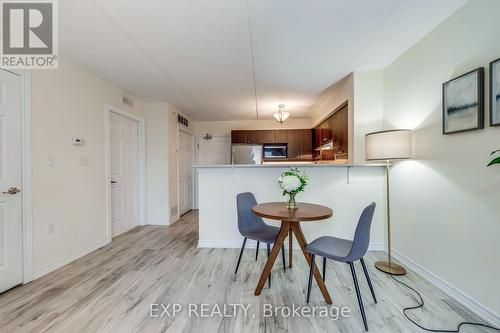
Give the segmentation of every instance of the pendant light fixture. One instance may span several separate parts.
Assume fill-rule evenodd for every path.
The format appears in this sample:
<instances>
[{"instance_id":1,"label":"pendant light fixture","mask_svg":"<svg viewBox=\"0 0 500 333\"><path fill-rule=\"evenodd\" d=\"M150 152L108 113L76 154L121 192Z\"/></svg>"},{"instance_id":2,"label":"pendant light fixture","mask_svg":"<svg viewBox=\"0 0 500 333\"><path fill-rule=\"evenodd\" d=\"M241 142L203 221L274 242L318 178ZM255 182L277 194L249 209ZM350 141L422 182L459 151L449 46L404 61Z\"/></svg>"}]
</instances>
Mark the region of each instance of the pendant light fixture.
<instances>
[{"instance_id":1,"label":"pendant light fixture","mask_svg":"<svg viewBox=\"0 0 500 333\"><path fill-rule=\"evenodd\" d=\"M285 111L285 106L284 104L280 104L278 107L278 111L275 113L274 114L274 118L279 122L282 124L289 118L290 114L289 112Z\"/></svg>"}]
</instances>

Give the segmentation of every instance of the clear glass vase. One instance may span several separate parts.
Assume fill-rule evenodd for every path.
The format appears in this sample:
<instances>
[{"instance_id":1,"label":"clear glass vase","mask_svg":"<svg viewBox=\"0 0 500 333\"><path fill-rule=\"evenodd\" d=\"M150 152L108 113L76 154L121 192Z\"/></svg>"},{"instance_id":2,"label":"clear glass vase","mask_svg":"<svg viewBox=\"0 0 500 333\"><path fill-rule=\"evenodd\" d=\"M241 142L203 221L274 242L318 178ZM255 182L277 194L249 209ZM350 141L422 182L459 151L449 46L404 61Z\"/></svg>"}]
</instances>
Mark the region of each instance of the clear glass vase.
<instances>
[{"instance_id":1,"label":"clear glass vase","mask_svg":"<svg viewBox=\"0 0 500 333\"><path fill-rule=\"evenodd\" d=\"M289 209L297 209L298 207L297 203L295 199L296 193L288 193L289 197L289 199L286 206Z\"/></svg>"}]
</instances>

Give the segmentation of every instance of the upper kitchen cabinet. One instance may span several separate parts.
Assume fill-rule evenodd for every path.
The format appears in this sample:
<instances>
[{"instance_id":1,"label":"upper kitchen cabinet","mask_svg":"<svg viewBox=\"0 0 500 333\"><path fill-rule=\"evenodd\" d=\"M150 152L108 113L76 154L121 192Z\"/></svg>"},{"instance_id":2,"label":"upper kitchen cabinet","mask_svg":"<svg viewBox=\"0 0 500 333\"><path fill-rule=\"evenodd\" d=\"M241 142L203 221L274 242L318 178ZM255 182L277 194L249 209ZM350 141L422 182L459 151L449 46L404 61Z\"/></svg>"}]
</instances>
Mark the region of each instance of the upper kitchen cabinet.
<instances>
[{"instance_id":1,"label":"upper kitchen cabinet","mask_svg":"<svg viewBox=\"0 0 500 333\"><path fill-rule=\"evenodd\" d=\"M239 143L243 144L248 143L247 136L247 131L243 130L235 130L231 131L231 142L234 143Z\"/></svg>"},{"instance_id":2,"label":"upper kitchen cabinet","mask_svg":"<svg viewBox=\"0 0 500 333\"><path fill-rule=\"evenodd\" d=\"M231 131L231 139L233 144L287 144L287 155L289 159L312 159L313 148L312 135L313 130L309 129L294 129L292 130L235 130Z\"/></svg>"},{"instance_id":3,"label":"upper kitchen cabinet","mask_svg":"<svg viewBox=\"0 0 500 333\"><path fill-rule=\"evenodd\" d=\"M263 130L262 132L261 130L262 136L262 143L275 143L275 131L273 130Z\"/></svg>"},{"instance_id":4,"label":"upper kitchen cabinet","mask_svg":"<svg viewBox=\"0 0 500 333\"><path fill-rule=\"evenodd\" d=\"M247 132L247 143L252 144L261 144L263 143L262 136L262 131L256 130L250 130L248 131Z\"/></svg>"},{"instance_id":5,"label":"upper kitchen cabinet","mask_svg":"<svg viewBox=\"0 0 500 333\"><path fill-rule=\"evenodd\" d=\"M300 134L300 141L301 145L300 148L300 152L301 158L311 158L312 156L313 151L312 132L314 130L308 129L301 129L303 130L298 130Z\"/></svg>"},{"instance_id":6,"label":"upper kitchen cabinet","mask_svg":"<svg viewBox=\"0 0 500 333\"><path fill-rule=\"evenodd\" d=\"M313 146L312 139L312 129L297 129L295 130L288 130L288 138L287 136L288 143L287 148L288 158L305 159L311 159Z\"/></svg>"},{"instance_id":7,"label":"upper kitchen cabinet","mask_svg":"<svg viewBox=\"0 0 500 333\"><path fill-rule=\"evenodd\" d=\"M276 142L279 143L287 143L288 141L288 132L290 131L284 130L276 130L275 133Z\"/></svg>"},{"instance_id":8,"label":"upper kitchen cabinet","mask_svg":"<svg viewBox=\"0 0 500 333\"><path fill-rule=\"evenodd\" d=\"M287 149L287 154L288 158L300 158L301 154L301 130L288 130L287 137L288 142Z\"/></svg>"},{"instance_id":9,"label":"upper kitchen cabinet","mask_svg":"<svg viewBox=\"0 0 500 333\"><path fill-rule=\"evenodd\" d=\"M348 109L346 104L344 107L332 115L330 119L330 125L332 132L333 145L337 154L343 154L347 153L348 149Z\"/></svg>"},{"instance_id":10,"label":"upper kitchen cabinet","mask_svg":"<svg viewBox=\"0 0 500 333\"><path fill-rule=\"evenodd\" d=\"M262 132L261 130L262 136L262 143L288 143L288 131L286 130L263 130Z\"/></svg>"},{"instance_id":11,"label":"upper kitchen cabinet","mask_svg":"<svg viewBox=\"0 0 500 333\"><path fill-rule=\"evenodd\" d=\"M314 140L314 155L326 160L335 159L345 159L348 151L348 106L346 104L314 128L313 132Z\"/></svg>"},{"instance_id":12,"label":"upper kitchen cabinet","mask_svg":"<svg viewBox=\"0 0 500 333\"><path fill-rule=\"evenodd\" d=\"M262 135L261 131L257 130L235 130L231 131L231 141L232 143L243 144L261 144L262 142Z\"/></svg>"}]
</instances>

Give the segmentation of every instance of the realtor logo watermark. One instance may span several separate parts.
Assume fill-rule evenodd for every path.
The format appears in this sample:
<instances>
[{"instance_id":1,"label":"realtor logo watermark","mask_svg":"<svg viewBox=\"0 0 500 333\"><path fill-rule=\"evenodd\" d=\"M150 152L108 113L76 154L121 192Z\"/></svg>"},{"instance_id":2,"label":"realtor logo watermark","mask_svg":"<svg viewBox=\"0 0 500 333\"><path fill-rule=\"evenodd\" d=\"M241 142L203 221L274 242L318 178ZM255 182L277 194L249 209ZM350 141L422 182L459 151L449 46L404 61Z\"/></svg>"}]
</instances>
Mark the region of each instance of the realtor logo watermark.
<instances>
[{"instance_id":1,"label":"realtor logo watermark","mask_svg":"<svg viewBox=\"0 0 500 333\"><path fill-rule=\"evenodd\" d=\"M1 44L0 67L7 69L57 69L58 65L58 19L57 0L33 0L29 1L13 0L0 0L0 16L2 20L1 29Z\"/></svg>"}]
</instances>

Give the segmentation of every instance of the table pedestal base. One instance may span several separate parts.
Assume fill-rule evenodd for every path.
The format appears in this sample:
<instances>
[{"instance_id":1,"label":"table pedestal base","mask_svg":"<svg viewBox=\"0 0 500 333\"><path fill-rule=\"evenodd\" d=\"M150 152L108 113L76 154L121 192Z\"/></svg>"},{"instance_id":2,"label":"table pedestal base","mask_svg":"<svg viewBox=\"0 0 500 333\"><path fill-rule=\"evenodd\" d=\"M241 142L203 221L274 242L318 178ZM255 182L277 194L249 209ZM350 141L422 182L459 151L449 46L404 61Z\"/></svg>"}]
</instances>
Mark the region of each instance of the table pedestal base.
<instances>
[{"instance_id":1,"label":"table pedestal base","mask_svg":"<svg viewBox=\"0 0 500 333\"><path fill-rule=\"evenodd\" d=\"M311 265L311 256L305 250L307 243L301 229L299 222L282 221L280 231L268 259L254 293L254 295L259 296L267 280L276 259L280 251L287 236L290 237L289 267L292 267L291 252L291 235L294 234L298 242L304 256L309 265ZM327 304L332 304L332 300L325 285L318 269L315 263L313 263L314 267L313 272L314 277L323 296Z\"/></svg>"}]
</instances>

